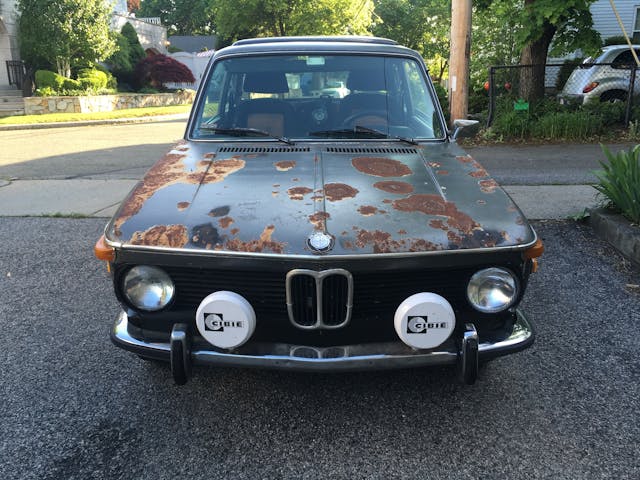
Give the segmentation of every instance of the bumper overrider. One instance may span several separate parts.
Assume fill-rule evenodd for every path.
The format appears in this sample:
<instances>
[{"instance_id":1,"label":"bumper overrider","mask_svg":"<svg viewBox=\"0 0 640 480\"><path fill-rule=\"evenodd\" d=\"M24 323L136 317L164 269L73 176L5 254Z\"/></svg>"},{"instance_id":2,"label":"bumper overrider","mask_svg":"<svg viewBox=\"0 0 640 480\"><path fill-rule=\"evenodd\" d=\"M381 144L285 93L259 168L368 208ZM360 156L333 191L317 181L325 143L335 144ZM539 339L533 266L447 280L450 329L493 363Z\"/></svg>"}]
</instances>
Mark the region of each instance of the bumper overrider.
<instances>
[{"instance_id":1,"label":"bumper overrider","mask_svg":"<svg viewBox=\"0 0 640 480\"><path fill-rule=\"evenodd\" d=\"M173 376L176 384L185 384L189 377L192 365L259 367L303 371L347 371L373 369L386 369L444 365L457 365L460 378L467 385L475 382L479 363L497 357L517 352L527 348L533 344L535 336L533 326L520 310L516 310L515 320L511 332L488 340L479 338L474 325L468 322L461 334L454 334L438 347L429 349L415 349L399 341L326 347L316 347L275 343L248 342L241 346L230 350L218 349L193 334L190 327L183 323L176 323L166 341L148 340L145 332L131 324L123 311L118 316L111 333L111 340L118 346L143 357L170 362Z\"/></svg>"}]
</instances>

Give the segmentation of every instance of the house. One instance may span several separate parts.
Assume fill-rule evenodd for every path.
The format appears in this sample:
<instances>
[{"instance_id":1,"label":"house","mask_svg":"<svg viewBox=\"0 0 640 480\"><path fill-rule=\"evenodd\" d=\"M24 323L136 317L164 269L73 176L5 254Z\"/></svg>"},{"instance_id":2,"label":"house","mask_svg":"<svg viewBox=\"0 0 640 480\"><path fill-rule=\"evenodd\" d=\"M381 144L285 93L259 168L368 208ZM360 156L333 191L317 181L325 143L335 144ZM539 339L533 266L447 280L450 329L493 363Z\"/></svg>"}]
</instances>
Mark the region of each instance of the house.
<instances>
[{"instance_id":1,"label":"house","mask_svg":"<svg viewBox=\"0 0 640 480\"><path fill-rule=\"evenodd\" d=\"M11 89L16 90L15 79L15 73L21 72L23 67L19 62L20 58L17 36L17 23L18 13L15 0L1 0L0 5L0 91ZM135 28L142 46L148 53L167 53L167 29L161 23L159 18L138 18L128 13L126 0L117 0L114 5L114 9L111 21L111 29L119 32L123 25L128 22Z\"/></svg>"},{"instance_id":2,"label":"house","mask_svg":"<svg viewBox=\"0 0 640 480\"><path fill-rule=\"evenodd\" d=\"M594 29L600 33L602 40L606 40L607 38L621 36L622 32L609 0L596 0L590 7L594 25ZM637 0L615 0L614 4L622 20L626 32L635 44L640 43L640 2Z\"/></svg>"},{"instance_id":3,"label":"house","mask_svg":"<svg viewBox=\"0 0 640 480\"><path fill-rule=\"evenodd\" d=\"M17 31L15 1L11 0L5 0L0 3L0 90L8 89L10 87L9 76L9 71L12 66L9 62L18 61L20 57L17 39Z\"/></svg>"}]
</instances>

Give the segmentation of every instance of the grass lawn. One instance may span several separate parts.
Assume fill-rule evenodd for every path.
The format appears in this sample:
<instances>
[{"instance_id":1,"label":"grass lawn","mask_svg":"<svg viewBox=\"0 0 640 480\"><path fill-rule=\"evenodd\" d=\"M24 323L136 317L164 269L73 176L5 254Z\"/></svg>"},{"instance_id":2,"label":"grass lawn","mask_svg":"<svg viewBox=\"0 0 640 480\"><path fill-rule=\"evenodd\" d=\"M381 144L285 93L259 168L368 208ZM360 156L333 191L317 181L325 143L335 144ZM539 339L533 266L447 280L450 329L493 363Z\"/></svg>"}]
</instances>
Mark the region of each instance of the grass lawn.
<instances>
[{"instance_id":1,"label":"grass lawn","mask_svg":"<svg viewBox=\"0 0 640 480\"><path fill-rule=\"evenodd\" d=\"M187 113L191 110L191 105L180 105L178 106L155 107L127 109L108 112L86 113L57 113L53 114L13 116L0 118L0 125L21 125L45 123L70 122L93 120L107 120L133 118Z\"/></svg>"}]
</instances>

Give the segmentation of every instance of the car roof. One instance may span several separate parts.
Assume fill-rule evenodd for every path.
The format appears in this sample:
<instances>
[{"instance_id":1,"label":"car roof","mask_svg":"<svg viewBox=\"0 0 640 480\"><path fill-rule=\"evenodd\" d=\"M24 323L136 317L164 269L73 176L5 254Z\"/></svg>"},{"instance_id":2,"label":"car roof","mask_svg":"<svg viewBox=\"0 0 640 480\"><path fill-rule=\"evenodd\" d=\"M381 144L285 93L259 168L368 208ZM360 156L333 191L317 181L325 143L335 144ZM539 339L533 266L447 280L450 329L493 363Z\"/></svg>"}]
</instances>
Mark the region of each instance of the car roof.
<instances>
[{"instance_id":1,"label":"car roof","mask_svg":"<svg viewBox=\"0 0 640 480\"><path fill-rule=\"evenodd\" d=\"M274 37L246 39L235 42L232 46L224 48L216 52L214 59L229 55L254 54L271 54L302 53L306 54L315 52L319 54L346 53L362 53L411 56L420 59L420 55L413 50L399 45L393 40L377 37L355 36L299 36L297 37Z\"/></svg>"}]
</instances>

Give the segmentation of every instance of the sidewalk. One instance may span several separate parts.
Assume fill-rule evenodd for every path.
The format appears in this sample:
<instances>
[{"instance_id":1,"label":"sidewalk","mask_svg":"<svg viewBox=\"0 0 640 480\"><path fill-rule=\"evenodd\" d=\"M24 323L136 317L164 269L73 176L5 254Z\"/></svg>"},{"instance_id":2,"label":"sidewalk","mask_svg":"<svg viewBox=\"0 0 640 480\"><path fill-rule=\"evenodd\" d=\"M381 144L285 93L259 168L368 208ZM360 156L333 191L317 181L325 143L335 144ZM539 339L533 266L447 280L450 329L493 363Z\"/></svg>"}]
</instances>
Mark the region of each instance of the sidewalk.
<instances>
[{"instance_id":1,"label":"sidewalk","mask_svg":"<svg viewBox=\"0 0 640 480\"><path fill-rule=\"evenodd\" d=\"M11 182L0 180L0 216L43 216L56 215L67 216L78 215L96 217L109 217L114 214L119 204L137 182L133 180L69 179L71 180L19 180ZM595 196L596 190L588 185L503 185L504 190L511 196L530 220L548 219L565 219L597 204Z\"/></svg>"}]
</instances>

